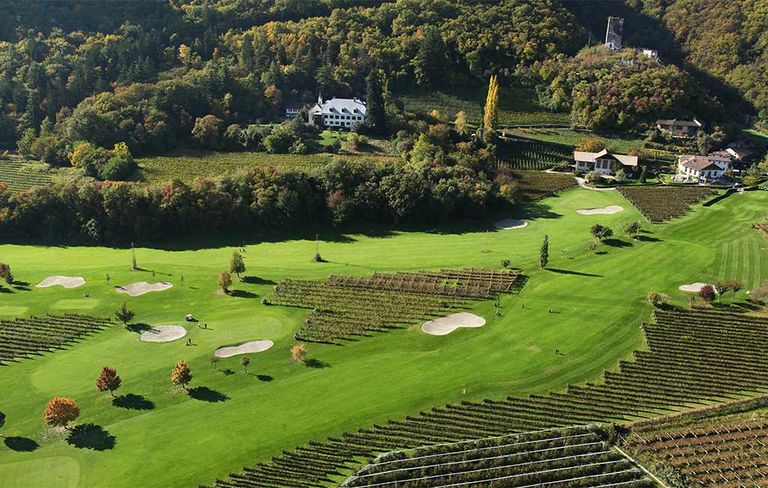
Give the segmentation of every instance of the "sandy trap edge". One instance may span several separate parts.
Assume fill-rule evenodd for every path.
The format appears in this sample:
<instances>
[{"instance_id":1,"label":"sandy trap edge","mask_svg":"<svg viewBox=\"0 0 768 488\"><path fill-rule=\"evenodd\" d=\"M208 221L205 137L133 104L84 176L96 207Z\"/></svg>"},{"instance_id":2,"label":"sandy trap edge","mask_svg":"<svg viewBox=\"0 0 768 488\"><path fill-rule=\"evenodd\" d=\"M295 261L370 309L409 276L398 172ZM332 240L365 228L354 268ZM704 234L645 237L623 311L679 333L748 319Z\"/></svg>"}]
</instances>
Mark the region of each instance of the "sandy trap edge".
<instances>
[{"instance_id":1,"label":"sandy trap edge","mask_svg":"<svg viewBox=\"0 0 768 488\"><path fill-rule=\"evenodd\" d=\"M241 354L256 353L263 352L271 348L274 344L272 340L259 340L255 341L251 341L240 344L236 346L227 346L218 348L214 353L215 356L221 358L226 358Z\"/></svg>"},{"instance_id":2,"label":"sandy trap edge","mask_svg":"<svg viewBox=\"0 0 768 488\"><path fill-rule=\"evenodd\" d=\"M158 343L171 342L182 338L187 335L187 331L184 327L172 325L165 326L157 326L151 328L140 335L140 340L144 342L151 342Z\"/></svg>"},{"instance_id":3,"label":"sandy trap edge","mask_svg":"<svg viewBox=\"0 0 768 488\"><path fill-rule=\"evenodd\" d=\"M685 284L679 286L679 290L686 292L697 293L706 285L713 286L709 284L701 282L694 282L696 283Z\"/></svg>"},{"instance_id":4,"label":"sandy trap edge","mask_svg":"<svg viewBox=\"0 0 768 488\"><path fill-rule=\"evenodd\" d=\"M35 286L38 288L43 288L55 286L61 286L65 288L75 288L83 285L87 282L81 277L55 276L48 276Z\"/></svg>"},{"instance_id":5,"label":"sandy trap edge","mask_svg":"<svg viewBox=\"0 0 768 488\"><path fill-rule=\"evenodd\" d=\"M484 326L486 322L485 318L469 313L461 312L423 323L421 327L422 332L432 335L440 336L449 334L459 328L475 328Z\"/></svg>"},{"instance_id":6,"label":"sandy trap edge","mask_svg":"<svg viewBox=\"0 0 768 488\"><path fill-rule=\"evenodd\" d=\"M578 209L576 212L581 215L609 215L621 212L625 209L620 206L613 205L608 207L585 209Z\"/></svg>"},{"instance_id":7,"label":"sandy trap edge","mask_svg":"<svg viewBox=\"0 0 768 488\"><path fill-rule=\"evenodd\" d=\"M143 281L121 286L116 286L115 291L119 293L125 293L132 297L140 296L147 293L167 290L173 286L171 282L165 282L149 283L145 281Z\"/></svg>"},{"instance_id":8,"label":"sandy trap edge","mask_svg":"<svg viewBox=\"0 0 768 488\"><path fill-rule=\"evenodd\" d=\"M502 230L507 230L524 228L528 226L528 222L524 220L507 218L500 220L494 223L494 228Z\"/></svg>"}]
</instances>

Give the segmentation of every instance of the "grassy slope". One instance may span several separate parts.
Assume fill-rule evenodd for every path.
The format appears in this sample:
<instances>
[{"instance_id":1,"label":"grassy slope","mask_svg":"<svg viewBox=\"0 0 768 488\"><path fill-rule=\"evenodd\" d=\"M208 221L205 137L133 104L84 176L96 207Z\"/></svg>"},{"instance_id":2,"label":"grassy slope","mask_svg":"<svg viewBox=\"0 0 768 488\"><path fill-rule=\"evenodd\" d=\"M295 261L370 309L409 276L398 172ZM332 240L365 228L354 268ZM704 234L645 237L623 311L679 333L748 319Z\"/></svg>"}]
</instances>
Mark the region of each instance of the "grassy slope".
<instances>
[{"instance_id":1,"label":"grassy slope","mask_svg":"<svg viewBox=\"0 0 768 488\"><path fill-rule=\"evenodd\" d=\"M470 88L464 87L459 90L447 92L413 93L398 96L403 100L406 110L427 114L436 109L452 121L458 111L462 111L466 113L469 122L476 125L481 122L487 87L483 86ZM533 91L525 89L502 88L500 93L499 114L499 124L503 126L513 124L570 124L570 113L554 113L547 110L538 105Z\"/></svg>"},{"instance_id":2,"label":"grassy slope","mask_svg":"<svg viewBox=\"0 0 768 488\"><path fill-rule=\"evenodd\" d=\"M616 137L602 136L570 129L552 128L536 128L532 129L522 128L520 129L510 129L503 131L512 136L518 136L542 141L562 144L572 146L576 146L582 141L587 138L595 138L601 140L610 150L618 152L625 153L633 149L639 150L643 148L643 139L639 138L631 138L630 136Z\"/></svg>"},{"instance_id":3,"label":"grassy slope","mask_svg":"<svg viewBox=\"0 0 768 488\"><path fill-rule=\"evenodd\" d=\"M169 182L176 178L189 183L200 177L215 177L227 172L234 172L241 169L261 167L272 167L282 170L309 170L320 167L337 159L384 162L396 162L397 158L389 155L371 152L361 152L352 154L344 153L336 154L322 153L302 155L288 154L270 154L263 152L215 152L191 150L185 150L162 156L145 157L137 159L140 169L140 179L149 184L156 184ZM322 140L332 141L338 134L332 135L328 130L321 134ZM376 151L385 143L375 139L370 147L370 151Z\"/></svg>"},{"instance_id":4,"label":"grassy slope","mask_svg":"<svg viewBox=\"0 0 768 488\"><path fill-rule=\"evenodd\" d=\"M509 231L396 232L385 237L348 236L323 243L320 251L331 263L311 264L314 241L298 240L247 245L248 274L275 281L287 277L324 277L331 273L358 273L453 266L494 266L505 257L530 272L531 278L521 295L503 298L503 317L496 318L491 303L478 304L477 312L489 318L488 326L437 338L406 329L343 346L310 345L310 355L328 364L324 369L310 369L290 363L291 334L305 312L261 305L259 299L216 296L215 273L226 265L231 248L213 248L187 251L137 250L140 267L157 270L156 280L168 279L176 285L169 291L127 299L141 321L155 324L179 323L185 313L195 313L213 330L190 330L195 346L139 343L135 335L118 327L86 340L72 349L0 369L0 409L9 417L1 433L36 438L42 447L32 453L15 452L0 444L0 478L2 486L187 486L208 481L299 444L448 402L559 389L570 383L592 379L642 344L639 325L649 314L642 298L649 289L667 292L682 302L685 296L675 289L681 283L718 278L743 278L752 287L768 276L764 241L749 225L762 218L768 193L739 194L669 224L644 226L660 241L604 249L608 254L594 256L586 251L589 225L598 222L620 228L623 223L642 218L617 192L594 192L577 189L543 201L527 229ZM0 255L13 265L17 279L34 283L51 274L83 275L89 283L79 290L39 289L0 296L0 314L41 313L74 309L93 314L110 314L125 297L110 291L110 285L153 279L150 272L128 272L128 249L0 246ZM117 438L114 449L100 452L75 448L60 440L41 440L40 414L48 397L59 393L75 397L82 406L81 421L98 423ZM275 339L274 349L252 357L251 371L273 378L268 382L242 373L236 357L220 364L239 372L230 376L214 373L207 360L218 345L259 338ZM156 404L153 411L131 411L111 406L107 397L94 391L95 374L105 363L117 368L124 378L122 393L142 394ZM172 363L181 358L190 359L195 376L193 385L204 385L229 396L228 402L208 403L169 391L168 374ZM545 232L551 237L551 268L595 275L588 276L536 270L539 244ZM620 204L627 211L611 216L578 216L575 209ZM261 297L269 293L270 285L236 285ZM553 354L555 347L565 352L565 357Z\"/></svg>"}]
</instances>

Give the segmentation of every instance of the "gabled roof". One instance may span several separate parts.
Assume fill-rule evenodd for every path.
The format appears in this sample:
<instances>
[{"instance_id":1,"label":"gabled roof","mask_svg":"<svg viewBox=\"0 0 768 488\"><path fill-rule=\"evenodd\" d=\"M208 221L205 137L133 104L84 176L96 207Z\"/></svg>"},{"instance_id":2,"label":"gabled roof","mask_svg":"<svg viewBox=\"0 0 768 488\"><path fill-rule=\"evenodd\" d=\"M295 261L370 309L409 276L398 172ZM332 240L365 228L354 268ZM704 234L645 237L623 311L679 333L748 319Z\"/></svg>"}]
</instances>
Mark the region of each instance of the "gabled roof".
<instances>
[{"instance_id":1,"label":"gabled roof","mask_svg":"<svg viewBox=\"0 0 768 488\"><path fill-rule=\"evenodd\" d=\"M578 162L589 162L593 163L598 159L613 159L626 166L637 166L638 162L638 157L634 156L611 153L604 148L601 152L592 152L574 151L574 160Z\"/></svg>"},{"instance_id":2,"label":"gabled roof","mask_svg":"<svg viewBox=\"0 0 768 488\"><path fill-rule=\"evenodd\" d=\"M715 163L715 161L723 161L718 157L694 155L682 155L679 159L679 165L686 168L697 171L708 170L714 170L721 171L725 169ZM726 162L731 159L729 157Z\"/></svg>"},{"instance_id":3,"label":"gabled roof","mask_svg":"<svg viewBox=\"0 0 768 488\"><path fill-rule=\"evenodd\" d=\"M366 106L365 102L356 98L351 99L343 98L331 98L333 99L323 101L319 100L310 110L310 114L314 115L321 114L358 115L364 116L366 112Z\"/></svg>"},{"instance_id":4,"label":"gabled roof","mask_svg":"<svg viewBox=\"0 0 768 488\"><path fill-rule=\"evenodd\" d=\"M716 151L709 154L708 157L712 160L726 161L729 162L733 160L733 155L730 153L726 151Z\"/></svg>"},{"instance_id":5,"label":"gabled roof","mask_svg":"<svg viewBox=\"0 0 768 488\"><path fill-rule=\"evenodd\" d=\"M656 125L668 125L688 127L702 127L702 125L699 121L695 120L689 120L667 119L660 119L656 121Z\"/></svg>"}]
</instances>

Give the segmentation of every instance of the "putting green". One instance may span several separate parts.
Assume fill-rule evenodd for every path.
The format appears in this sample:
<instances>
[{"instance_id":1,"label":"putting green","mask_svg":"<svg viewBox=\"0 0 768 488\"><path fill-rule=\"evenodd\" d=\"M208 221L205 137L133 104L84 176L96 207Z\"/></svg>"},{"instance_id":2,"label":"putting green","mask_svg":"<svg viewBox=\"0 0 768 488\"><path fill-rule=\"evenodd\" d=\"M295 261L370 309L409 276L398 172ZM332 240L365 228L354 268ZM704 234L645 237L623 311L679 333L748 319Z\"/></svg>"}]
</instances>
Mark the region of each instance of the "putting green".
<instances>
[{"instance_id":1,"label":"putting green","mask_svg":"<svg viewBox=\"0 0 768 488\"><path fill-rule=\"evenodd\" d=\"M471 226L444 227L430 232L372 230L371 234L325 235L319 248L327 263L312 263L315 239L283 239L245 245L246 276L259 278L233 284L238 296L216 294L216 274L227 267L232 250L242 243L196 249L136 249L138 264L144 271L130 271L130 249L0 245L0 254L12 267L17 279L34 283L52 274L84 276L87 284L77 289L33 289L0 295L0 315L60 313L62 303L83 313L110 316L124 300L136 313L136 321L152 325L184 323L194 346L183 340L160 345L142 344L136 334L119 325L85 339L69 349L0 368L0 410L8 416L0 434L32 438L41 444L35 452L16 452L0 444L0 486L12 477L17 486L58 486L57 475L80 487L181 486L203 484L298 445L447 403L563 389L567 384L598 379L601 372L643 345L640 324L650 316L644 297L649 290L664 291L683 304L689 294L676 290L680 283L738 277L753 287L768 276L766 242L749 225L764 218L768 191L736 195L667 224L649 225L618 192L597 192L574 189L507 217L525 219L530 225L519 231L488 231L499 217ZM292 363L290 355L294 332L307 311L261 304L275 282L285 278L323 279L330 274L366 274L377 271L476 266L496 267L506 258L531 276L521 294L502 297L499 317L491 302L478 302L470 311L488 319L485 327L458 330L446 336L429 336L415 328L398 330L339 346L308 344L309 355L326 367L313 368ZM114 447L103 450L81 448L42 437L41 412L52 395L70 395L81 405L80 423L95 423L115 438ZM252 356L246 375L237 357L219 360L215 370L209 360L217 346L249 341L256 337L274 341L274 348ZM133 409L113 406L109 395L95 391L94 380L104 364L116 368L124 381L118 393L142 396ZM194 377L191 385L208 387L192 396L172 391L168 378L172 365L180 359L189 359ZM113 293L115 283L170 281L172 289L135 298ZM588 251L590 224L610 225L622 241ZM623 224L642 220L645 238L634 242L620 235ZM625 211L586 219L575 210L620 205ZM550 238L550 269L538 270L539 247L545 234ZM182 321L190 313L209 329ZM40 468L23 467L21 463L40 462Z\"/></svg>"}]
</instances>

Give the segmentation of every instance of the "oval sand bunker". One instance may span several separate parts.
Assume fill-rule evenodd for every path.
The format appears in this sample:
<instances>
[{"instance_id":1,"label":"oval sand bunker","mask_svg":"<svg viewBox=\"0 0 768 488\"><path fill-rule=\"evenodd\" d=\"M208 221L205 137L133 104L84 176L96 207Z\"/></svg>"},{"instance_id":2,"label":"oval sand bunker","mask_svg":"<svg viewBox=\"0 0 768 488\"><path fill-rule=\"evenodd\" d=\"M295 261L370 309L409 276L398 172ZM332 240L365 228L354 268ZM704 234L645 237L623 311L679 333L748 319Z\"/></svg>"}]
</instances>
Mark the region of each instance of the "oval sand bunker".
<instances>
[{"instance_id":1,"label":"oval sand bunker","mask_svg":"<svg viewBox=\"0 0 768 488\"><path fill-rule=\"evenodd\" d=\"M449 334L459 328L465 327L472 328L481 327L486 324L486 320L479 316L470 313L460 312L449 316L426 322L421 326L421 330L427 334L440 336Z\"/></svg>"},{"instance_id":2,"label":"oval sand bunker","mask_svg":"<svg viewBox=\"0 0 768 488\"><path fill-rule=\"evenodd\" d=\"M43 288L55 286L61 286L65 288L75 288L83 285L87 282L81 277L53 276L49 276L36 285L37 288Z\"/></svg>"},{"instance_id":3,"label":"oval sand bunker","mask_svg":"<svg viewBox=\"0 0 768 488\"><path fill-rule=\"evenodd\" d=\"M269 349L273 346L273 341L269 340L259 340L255 341L249 341L236 346L219 347L214 353L215 357L224 358L231 357L237 355L251 353L257 353L265 351Z\"/></svg>"},{"instance_id":4,"label":"oval sand bunker","mask_svg":"<svg viewBox=\"0 0 768 488\"><path fill-rule=\"evenodd\" d=\"M174 286L169 282L150 283L143 281L121 286L116 286L115 291L119 293L125 293L132 297L139 296L151 292L157 292L166 290Z\"/></svg>"},{"instance_id":5,"label":"oval sand bunker","mask_svg":"<svg viewBox=\"0 0 768 488\"><path fill-rule=\"evenodd\" d=\"M186 328L179 326L170 325L168 326L159 326L151 328L140 335L140 340L146 342L152 342L159 343L175 341L184 337L187 333Z\"/></svg>"},{"instance_id":6,"label":"oval sand bunker","mask_svg":"<svg viewBox=\"0 0 768 488\"><path fill-rule=\"evenodd\" d=\"M679 290L686 292L698 293L703 287L708 285L707 283L697 282L695 283L686 284L679 286Z\"/></svg>"},{"instance_id":7,"label":"oval sand bunker","mask_svg":"<svg viewBox=\"0 0 768 488\"><path fill-rule=\"evenodd\" d=\"M576 213L583 215L609 215L621 212L624 210L623 207L619 206L612 205L612 206L603 207L603 208L582 209L578 209Z\"/></svg>"},{"instance_id":8,"label":"oval sand bunker","mask_svg":"<svg viewBox=\"0 0 768 488\"><path fill-rule=\"evenodd\" d=\"M519 229L527 226L528 222L524 220L517 219L513 219L505 219L495 222L494 226L498 229L503 230Z\"/></svg>"}]
</instances>

